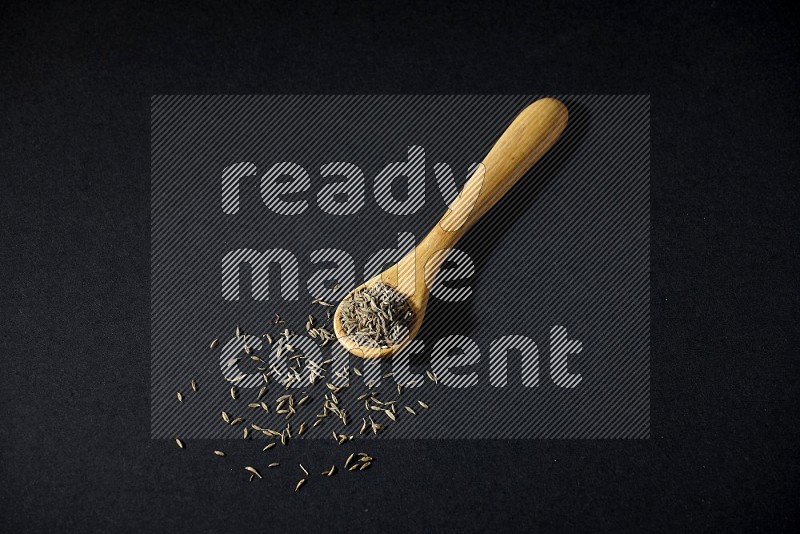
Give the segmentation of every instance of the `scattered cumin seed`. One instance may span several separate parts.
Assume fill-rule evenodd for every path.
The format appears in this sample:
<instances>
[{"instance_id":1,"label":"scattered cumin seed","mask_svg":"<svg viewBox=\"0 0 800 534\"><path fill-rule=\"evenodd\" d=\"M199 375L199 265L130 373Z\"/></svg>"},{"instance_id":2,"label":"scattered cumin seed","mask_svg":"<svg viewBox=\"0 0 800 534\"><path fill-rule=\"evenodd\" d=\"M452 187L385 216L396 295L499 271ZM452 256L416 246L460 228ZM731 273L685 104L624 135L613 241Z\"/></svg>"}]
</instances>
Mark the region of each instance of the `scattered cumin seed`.
<instances>
[{"instance_id":1,"label":"scattered cumin seed","mask_svg":"<svg viewBox=\"0 0 800 534\"><path fill-rule=\"evenodd\" d=\"M176 393L176 397L178 401L178 402L182 402L183 398L183 397L180 391Z\"/></svg>"},{"instance_id":2,"label":"scattered cumin seed","mask_svg":"<svg viewBox=\"0 0 800 534\"><path fill-rule=\"evenodd\" d=\"M211 350L215 349L217 347L218 343L218 339L215 339L211 341L209 346Z\"/></svg>"},{"instance_id":3,"label":"scattered cumin seed","mask_svg":"<svg viewBox=\"0 0 800 534\"><path fill-rule=\"evenodd\" d=\"M277 462L273 462L275 463L270 463L268 466L268 468L274 468L279 466L280 464Z\"/></svg>"},{"instance_id":4,"label":"scattered cumin seed","mask_svg":"<svg viewBox=\"0 0 800 534\"><path fill-rule=\"evenodd\" d=\"M175 438L175 441L178 447L182 449L186 448L184 443L181 439L177 438Z\"/></svg>"},{"instance_id":5,"label":"scattered cumin seed","mask_svg":"<svg viewBox=\"0 0 800 534\"><path fill-rule=\"evenodd\" d=\"M254 475L261 479L262 477L258 471L258 470L251 466L246 466L245 469Z\"/></svg>"},{"instance_id":6,"label":"scattered cumin seed","mask_svg":"<svg viewBox=\"0 0 800 534\"><path fill-rule=\"evenodd\" d=\"M192 379L191 382L191 387L194 392L197 392L198 390L198 386L196 381L194 380L196 379Z\"/></svg>"},{"instance_id":7,"label":"scattered cumin seed","mask_svg":"<svg viewBox=\"0 0 800 534\"><path fill-rule=\"evenodd\" d=\"M297 492L300 488L300 487L306 483L306 479L304 478L299 480L295 488L295 492Z\"/></svg>"},{"instance_id":8,"label":"scattered cumin seed","mask_svg":"<svg viewBox=\"0 0 800 534\"><path fill-rule=\"evenodd\" d=\"M273 442L268 444L262 449L262 451L266 451L276 446L276 443Z\"/></svg>"},{"instance_id":9,"label":"scattered cumin seed","mask_svg":"<svg viewBox=\"0 0 800 534\"><path fill-rule=\"evenodd\" d=\"M215 450L213 451L215 455L222 457L226 456L226 455L223 451L217 450Z\"/></svg>"},{"instance_id":10,"label":"scattered cumin seed","mask_svg":"<svg viewBox=\"0 0 800 534\"><path fill-rule=\"evenodd\" d=\"M426 403L420 400L417 401L420 406L425 409L428 409L429 407Z\"/></svg>"}]
</instances>

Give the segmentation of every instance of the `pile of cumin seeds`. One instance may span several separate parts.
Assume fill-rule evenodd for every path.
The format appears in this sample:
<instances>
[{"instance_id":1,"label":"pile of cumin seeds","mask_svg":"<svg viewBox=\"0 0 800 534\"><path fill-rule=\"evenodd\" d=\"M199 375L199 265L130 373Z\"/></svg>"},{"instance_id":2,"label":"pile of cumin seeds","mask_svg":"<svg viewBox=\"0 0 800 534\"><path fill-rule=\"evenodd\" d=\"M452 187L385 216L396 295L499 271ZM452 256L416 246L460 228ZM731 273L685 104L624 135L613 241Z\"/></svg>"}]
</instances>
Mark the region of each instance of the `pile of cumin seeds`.
<instances>
[{"instance_id":1,"label":"pile of cumin seeds","mask_svg":"<svg viewBox=\"0 0 800 534\"><path fill-rule=\"evenodd\" d=\"M255 442L252 453L233 453L213 448L206 454L222 462L240 462L250 482L276 477L266 472L280 471L278 459L286 459L284 450L294 439L321 438L332 435L337 447L348 448L348 443L375 437L401 423L404 417L420 417L421 410L430 407L424 401L408 397L406 389L421 384L423 378L401 383L382 382L375 377L368 379L366 374L349 362L341 369L332 358L318 362L306 356L296 338L302 334L293 331L287 322L277 313L260 336L264 343L258 348L248 346L245 340L248 334L237 325L234 331L235 339L242 341L241 352L230 358L226 366L237 362L251 367L261 375L263 382L253 387L238 386L243 373L223 382L224 387L211 387L193 377L185 377L176 388L185 390L175 404L182 409L191 405L196 399L216 390L220 404L207 415L230 432L229 437ZM333 462L322 472L319 465L300 464L301 479L292 483L293 491L305 491L307 485L313 486L319 478L328 478L340 472L363 472L371 469L375 462L373 455L363 452L352 452L343 463ZM305 325L306 335L320 346L328 345L336 339L331 327L334 305L315 298L310 304L322 307L324 318L308 315ZM287 359L286 367L279 369L269 359L274 347L276 357ZM185 451L189 444L181 438L175 437L176 450ZM203 341L206 350L217 351L220 337L210 343ZM428 379L435 383L438 379L428 370ZM393 377L395 372L383 373L380 378ZM215 354L214 371L219 364ZM324 439L323 443L331 444L331 439ZM361 379L349 381L353 376Z\"/></svg>"},{"instance_id":2,"label":"pile of cumin seeds","mask_svg":"<svg viewBox=\"0 0 800 534\"><path fill-rule=\"evenodd\" d=\"M344 332L351 340L360 346L378 348L390 348L401 341L407 334L407 330L413 318L413 313L406 297L390 286L380 281L370 287L363 287L352 292L343 300L341 308L341 321Z\"/></svg>"}]
</instances>

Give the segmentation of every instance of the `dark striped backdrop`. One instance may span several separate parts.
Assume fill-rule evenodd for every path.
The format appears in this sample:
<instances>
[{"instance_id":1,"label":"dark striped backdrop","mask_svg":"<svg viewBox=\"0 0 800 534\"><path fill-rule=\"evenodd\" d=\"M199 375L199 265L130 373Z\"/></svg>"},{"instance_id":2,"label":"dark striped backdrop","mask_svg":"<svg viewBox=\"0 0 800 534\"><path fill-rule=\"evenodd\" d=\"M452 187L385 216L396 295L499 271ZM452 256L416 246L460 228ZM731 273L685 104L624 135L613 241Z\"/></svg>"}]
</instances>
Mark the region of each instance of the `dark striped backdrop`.
<instances>
[{"instance_id":1,"label":"dark striped backdrop","mask_svg":"<svg viewBox=\"0 0 800 534\"><path fill-rule=\"evenodd\" d=\"M447 206L432 169L437 161L450 164L459 186L516 114L537 96L157 96L152 99L151 280L152 335L151 428L153 438L240 438L242 428L225 426L220 417L221 409L263 426L282 427L283 417L245 408L263 383L255 373L238 382L240 398L229 398L231 368L221 367L237 326L250 335L278 334L285 326L302 335L308 313L325 323L325 308L313 304L307 283L316 271L345 252L353 259L355 278L325 297L332 301L365 276L364 267L374 252L399 245L401 234L419 241ZM424 377L434 354L443 355L448 336L458 336L478 362L463 370L457 388L425 380L398 397L398 422L376 416L389 427L378 438L649 438L649 96L560 96L570 109L570 124L559 142L458 245L474 263L474 274L462 285L471 295L460 303L432 299L409 370ZM407 159L411 145L424 148L426 180L419 211L397 216L382 210L371 186L386 165ZM281 161L299 165L310 175L310 191L289 196L309 203L301 214L277 214L261 200L260 177ZM365 187L342 191L363 196L363 206L354 214L330 214L334 207L317 202L317 192L336 180L320 176L321 166L341 161L355 165L365 176ZM271 249L289 266L279 271L240 270L239 300L223 298L223 258L233 251L244 251L242 258ZM330 438L331 431L356 434L365 410L355 397L367 389L362 379L350 374L350 387L339 395L354 421L347 427L329 421L304 436ZM583 347L567 361L572 381L551 377L551 338L564 333ZM489 371L490 345L504 336L520 336L524 351L509 351L505 383L501 366ZM326 390L323 382L291 388L296 397L308 394L314 399L291 420L311 424ZM392 372L392 361L379 362L374 370L355 359L351 364L376 377ZM394 377L385 377L376 389L381 399L397 398ZM264 399L271 405L285 390L273 379ZM401 406L417 406L418 399L432 406L412 417ZM288 323L275 326L268 323L277 311ZM538 353L538 366L521 367L521 363ZM330 345L319 352L318 359L334 358ZM281 284L296 277L300 285L281 289ZM198 393L189 390L192 377L201 385ZM225 187L240 174L238 190ZM219 347L209 350L209 341L219 338ZM182 391L185 400L178 404L175 392ZM268 359L267 345L256 352Z\"/></svg>"}]
</instances>

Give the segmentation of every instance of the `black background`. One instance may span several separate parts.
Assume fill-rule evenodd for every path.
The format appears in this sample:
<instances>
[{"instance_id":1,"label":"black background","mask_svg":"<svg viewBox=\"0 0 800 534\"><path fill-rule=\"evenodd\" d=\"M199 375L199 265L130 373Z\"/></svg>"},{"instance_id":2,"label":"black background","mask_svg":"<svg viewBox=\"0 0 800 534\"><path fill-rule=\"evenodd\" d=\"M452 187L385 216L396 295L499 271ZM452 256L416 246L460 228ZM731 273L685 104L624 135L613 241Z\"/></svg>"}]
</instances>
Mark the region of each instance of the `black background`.
<instances>
[{"instance_id":1,"label":"black background","mask_svg":"<svg viewBox=\"0 0 800 534\"><path fill-rule=\"evenodd\" d=\"M796 14L772 5L706 1L687 3L480 4L363 6L248 4L223 9L192 3L175 7L28 3L2 7L1 61L2 346L0 452L0 524L5 532L113 531L357 530L664 530L796 530L798 521L797 244L798 48ZM378 441L370 450L380 461L367 477L343 477L292 494L294 475L282 474L267 482L248 484L239 469L208 456L212 443L190 443L186 450L149 438L149 96L164 93L643 93L652 95L652 308L651 439L631 441ZM319 464L332 455L329 442L295 442L293 453ZM252 448L225 444L231 456Z\"/></svg>"}]
</instances>

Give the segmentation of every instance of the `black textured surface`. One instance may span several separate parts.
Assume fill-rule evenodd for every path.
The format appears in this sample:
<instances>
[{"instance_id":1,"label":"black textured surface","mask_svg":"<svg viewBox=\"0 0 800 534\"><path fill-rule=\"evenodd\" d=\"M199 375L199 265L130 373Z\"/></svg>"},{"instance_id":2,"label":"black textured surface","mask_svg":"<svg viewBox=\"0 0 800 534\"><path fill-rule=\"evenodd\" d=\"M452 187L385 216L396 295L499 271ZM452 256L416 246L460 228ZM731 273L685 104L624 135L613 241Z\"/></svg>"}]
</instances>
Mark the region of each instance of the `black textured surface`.
<instances>
[{"instance_id":1,"label":"black textured surface","mask_svg":"<svg viewBox=\"0 0 800 534\"><path fill-rule=\"evenodd\" d=\"M0 438L0 526L4 532L211 531L258 528L280 531L357 528L401 530L684 530L793 531L798 524L797 381L797 164L798 70L795 14L771 6L716 2L636 6L455 5L442 9L425 4L348 9L326 4L308 8L246 5L221 11L201 6L130 8L114 2L102 7L37 3L5 6L0 25L1 144L2 297L3 364L0 397L4 418ZM652 298L651 439L646 441L377 441L371 450L381 461L368 478L344 478L295 495L288 490L295 477L282 473L283 485L248 484L199 444L184 450L149 438L149 103L151 94L173 93L648 93L652 95ZM293 455L321 459L330 456L328 443L294 443Z\"/></svg>"}]
</instances>

